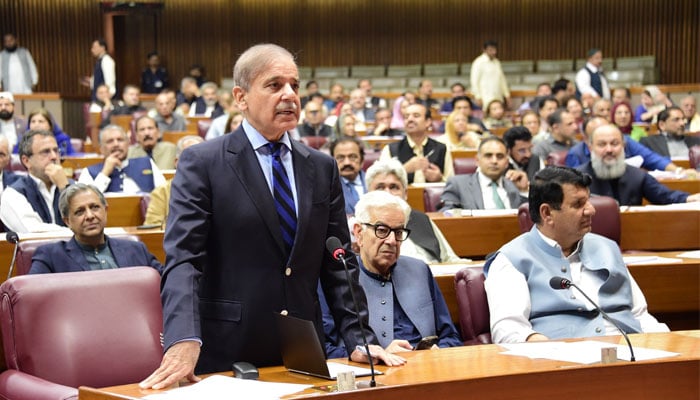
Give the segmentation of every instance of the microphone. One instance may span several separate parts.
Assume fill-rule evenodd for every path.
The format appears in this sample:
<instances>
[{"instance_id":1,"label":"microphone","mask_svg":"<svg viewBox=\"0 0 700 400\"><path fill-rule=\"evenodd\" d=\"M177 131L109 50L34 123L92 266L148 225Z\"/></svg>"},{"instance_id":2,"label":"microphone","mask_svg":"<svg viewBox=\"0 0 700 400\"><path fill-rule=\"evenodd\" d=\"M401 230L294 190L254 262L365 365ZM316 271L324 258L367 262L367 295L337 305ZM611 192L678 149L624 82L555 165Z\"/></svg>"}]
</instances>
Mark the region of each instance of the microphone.
<instances>
[{"instance_id":1,"label":"microphone","mask_svg":"<svg viewBox=\"0 0 700 400\"><path fill-rule=\"evenodd\" d=\"M580 293L593 305L598 312L619 331L620 331L627 343L630 351L630 361L635 362L635 358L632 345L626 332L620 327L618 323L614 320L593 301L586 293L570 280L566 278L558 276L555 276L550 279L550 287L556 290L567 289L571 287L575 288Z\"/></svg>"},{"instance_id":2,"label":"microphone","mask_svg":"<svg viewBox=\"0 0 700 400\"><path fill-rule=\"evenodd\" d=\"M326 248L335 260L341 261L344 267L353 303L358 320L359 326L361 331L364 349L368 358L371 372L371 379L369 383L369 387L376 387L375 372L372 357L369 348L362 320L360 316L359 308L354 291L351 278L345 256L346 254L341 242L337 237L331 236L326 241Z\"/></svg>"},{"instance_id":3,"label":"microphone","mask_svg":"<svg viewBox=\"0 0 700 400\"><path fill-rule=\"evenodd\" d=\"M9 268L7 279L11 278L14 268L16 257L18 251L19 237L17 233L13 231L8 231L6 234L6 238L7 242L14 244L13 254Z\"/></svg>"}]
</instances>

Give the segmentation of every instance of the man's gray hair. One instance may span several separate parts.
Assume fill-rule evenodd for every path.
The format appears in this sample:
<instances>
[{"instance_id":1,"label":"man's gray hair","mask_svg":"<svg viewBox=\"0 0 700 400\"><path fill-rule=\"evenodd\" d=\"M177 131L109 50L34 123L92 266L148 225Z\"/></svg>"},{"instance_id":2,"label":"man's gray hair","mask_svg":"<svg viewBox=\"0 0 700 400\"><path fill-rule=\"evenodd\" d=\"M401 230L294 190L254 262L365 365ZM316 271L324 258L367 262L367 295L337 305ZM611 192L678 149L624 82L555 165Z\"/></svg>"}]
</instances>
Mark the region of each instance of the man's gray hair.
<instances>
[{"instance_id":1,"label":"man's gray hair","mask_svg":"<svg viewBox=\"0 0 700 400\"><path fill-rule=\"evenodd\" d=\"M73 197L78 194L87 191L91 191L95 193L98 197L102 205L106 207L107 203L106 200L102 192L101 192L94 186L89 184L79 183L74 184L70 185L61 192L59 199L59 208L62 218L67 218L70 212L70 204Z\"/></svg>"},{"instance_id":2,"label":"man's gray hair","mask_svg":"<svg viewBox=\"0 0 700 400\"><path fill-rule=\"evenodd\" d=\"M355 216L358 223L375 223L369 219L372 210L384 208L393 208L401 211L404 215L404 227L408 224L409 217L411 212L411 208L406 201L385 191L373 191L365 193L361 196L359 201L355 204Z\"/></svg>"},{"instance_id":3,"label":"man's gray hair","mask_svg":"<svg viewBox=\"0 0 700 400\"><path fill-rule=\"evenodd\" d=\"M195 144L203 142L204 142L204 140L201 136L195 135L187 135L189 136L185 136L178 140L176 147L176 156L179 157L184 150L188 145L191 142L196 142L192 144Z\"/></svg>"},{"instance_id":4,"label":"man's gray hair","mask_svg":"<svg viewBox=\"0 0 700 400\"><path fill-rule=\"evenodd\" d=\"M54 137L53 133L49 131L45 130L31 130L24 133L18 147L20 157L25 156L30 157L32 154L32 149L34 135L35 136Z\"/></svg>"},{"instance_id":5,"label":"man's gray hair","mask_svg":"<svg viewBox=\"0 0 700 400\"><path fill-rule=\"evenodd\" d=\"M119 131L127 140L129 139L127 134L125 130L120 126L115 124L109 124L100 130L99 134L98 139L100 146L103 142L103 136L105 132L110 131Z\"/></svg>"},{"instance_id":6,"label":"man's gray hair","mask_svg":"<svg viewBox=\"0 0 700 400\"><path fill-rule=\"evenodd\" d=\"M294 56L287 50L275 44L260 44L251 47L241 54L235 64L233 71L233 77L234 85L242 88L243 90L248 91L252 82L259 73L276 60L282 58L286 58L295 63Z\"/></svg>"},{"instance_id":7,"label":"man's gray hair","mask_svg":"<svg viewBox=\"0 0 700 400\"><path fill-rule=\"evenodd\" d=\"M219 87L218 86L215 82L208 81L208 82L203 83L201 87L200 86L200 90L204 91L206 89L211 88L217 91L218 91Z\"/></svg>"},{"instance_id":8,"label":"man's gray hair","mask_svg":"<svg viewBox=\"0 0 700 400\"><path fill-rule=\"evenodd\" d=\"M408 184L407 174L400 161L393 158L388 160L379 160L373 163L366 172L365 180L368 188L372 186L372 183L375 178L380 175L384 175L393 174L399 179L403 187L404 192L407 190Z\"/></svg>"}]
</instances>

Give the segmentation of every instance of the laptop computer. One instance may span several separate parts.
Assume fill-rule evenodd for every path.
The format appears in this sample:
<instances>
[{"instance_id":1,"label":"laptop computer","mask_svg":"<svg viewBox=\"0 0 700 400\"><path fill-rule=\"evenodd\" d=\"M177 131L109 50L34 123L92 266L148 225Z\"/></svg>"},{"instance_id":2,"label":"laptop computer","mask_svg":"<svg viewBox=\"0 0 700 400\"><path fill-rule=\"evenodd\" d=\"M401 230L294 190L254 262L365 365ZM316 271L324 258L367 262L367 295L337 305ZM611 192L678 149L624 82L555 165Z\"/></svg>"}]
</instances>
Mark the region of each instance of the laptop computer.
<instances>
[{"instance_id":1,"label":"laptop computer","mask_svg":"<svg viewBox=\"0 0 700 400\"><path fill-rule=\"evenodd\" d=\"M281 346L281 350L284 366L290 371L319 377L335 381L339 372L353 371L356 377L371 375L371 369L357 367L340 363L326 362L325 354L313 323L309 321L286 315L275 313L277 322ZM376 375L383 374L379 371L375 370Z\"/></svg>"}]
</instances>

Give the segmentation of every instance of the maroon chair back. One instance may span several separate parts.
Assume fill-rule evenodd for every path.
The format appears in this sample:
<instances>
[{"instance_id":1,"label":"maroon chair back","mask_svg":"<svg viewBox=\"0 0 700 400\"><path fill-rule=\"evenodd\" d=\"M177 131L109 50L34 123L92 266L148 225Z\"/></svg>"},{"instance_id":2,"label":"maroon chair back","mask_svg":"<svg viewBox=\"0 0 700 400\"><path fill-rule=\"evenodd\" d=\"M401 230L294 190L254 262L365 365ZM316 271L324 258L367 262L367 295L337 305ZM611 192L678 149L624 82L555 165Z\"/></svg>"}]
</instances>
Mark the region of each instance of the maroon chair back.
<instances>
[{"instance_id":1,"label":"maroon chair back","mask_svg":"<svg viewBox=\"0 0 700 400\"><path fill-rule=\"evenodd\" d=\"M0 286L0 325L7 369L0 376L0 398L37 398L30 395L38 390L38 381L47 386L61 385L74 388L81 386L102 387L138 382L146 377L159 366L163 351L160 339L162 328L162 312L160 296L160 276L155 269L148 267L131 267L107 270L20 276L9 279ZM12 375L12 379L1 379L8 373Z\"/></svg>"},{"instance_id":2,"label":"maroon chair back","mask_svg":"<svg viewBox=\"0 0 700 400\"><path fill-rule=\"evenodd\" d=\"M381 151L377 150L367 150L365 153L363 162L362 166L362 170L366 172L369 167L376 161L378 160L381 154Z\"/></svg>"},{"instance_id":3,"label":"maroon chair back","mask_svg":"<svg viewBox=\"0 0 700 400\"><path fill-rule=\"evenodd\" d=\"M568 154L568 150L558 151L549 153L546 160L546 165L551 166L551 165L558 166L566 166L566 155Z\"/></svg>"},{"instance_id":4,"label":"maroon chair back","mask_svg":"<svg viewBox=\"0 0 700 400\"><path fill-rule=\"evenodd\" d=\"M425 212L434 212L440 210L443 204L441 197L444 191L444 186L425 186L423 192L423 199Z\"/></svg>"},{"instance_id":5,"label":"maroon chair back","mask_svg":"<svg viewBox=\"0 0 700 400\"><path fill-rule=\"evenodd\" d=\"M328 138L323 136L307 136L299 138L301 139L299 140L306 145L310 147L318 150L328 142Z\"/></svg>"},{"instance_id":6,"label":"maroon chair back","mask_svg":"<svg viewBox=\"0 0 700 400\"><path fill-rule=\"evenodd\" d=\"M142 219L142 221L145 221L149 204L150 204L150 193L145 193L141 196L140 201L140 205L139 203Z\"/></svg>"},{"instance_id":7,"label":"maroon chair back","mask_svg":"<svg viewBox=\"0 0 700 400\"><path fill-rule=\"evenodd\" d=\"M207 133L212 123L212 119L202 119L197 121L197 129L198 135L204 139L205 139Z\"/></svg>"},{"instance_id":8,"label":"maroon chair back","mask_svg":"<svg viewBox=\"0 0 700 400\"><path fill-rule=\"evenodd\" d=\"M606 237L611 240L615 241L619 246L621 239L621 220L619 208L617 202L614 198L606 196L591 196L590 200L596 211L592 221L592 232ZM529 212L528 203L524 203L519 206L518 211L518 221L521 232L527 232L532 228L533 224Z\"/></svg>"},{"instance_id":9,"label":"maroon chair back","mask_svg":"<svg viewBox=\"0 0 700 400\"><path fill-rule=\"evenodd\" d=\"M694 145L696 146L692 146L689 150L689 159L690 167L697 170L700 165L700 145Z\"/></svg>"},{"instance_id":10,"label":"maroon chair back","mask_svg":"<svg viewBox=\"0 0 700 400\"><path fill-rule=\"evenodd\" d=\"M75 152L80 153L84 152L84 140L79 138L71 138L70 141L71 145L73 148Z\"/></svg>"},{"instance_id":11,"label":"maroon chair back","mask_svg":"<svg viewBox=\"0 0 700 400\"><path fill-rule=\"evenodd\" d=\"M459 271L455 276L455 287L459 313L459 324L463 341L465 345L487 344L492 343L490 328L490 315L487 298L484 286L484 276L482 267L468 267Z\"/></svg>"},{"instance_id":12,"label":"maroon chair back","mask_svg":"<svg viewBox=\"0 0 700 400\"><path fill-rule=\"evenodd\" d=\"M32 258L37 248L43 245L57 242L61 240L68 240L70 237L64 237L62 238L50 238L46 239L24 240L19 242L15 268L15 276L26 275L30 270L32 262ZM138 237L133 235L113 235L112 237L134 241L139 241Z\"/></svg>"},{"instance_id":13,"label":"maroon chair back","mask_svg":"<svg viewBox=\"0 0 700 400\"><path fill-rule=\"evenodd\" d=\"M471 157L465 158L459 158L453 159L454 172L456 175L463 174L470 174L476 172L478 165L476 158Z\"/></svg>"}]
</instances>

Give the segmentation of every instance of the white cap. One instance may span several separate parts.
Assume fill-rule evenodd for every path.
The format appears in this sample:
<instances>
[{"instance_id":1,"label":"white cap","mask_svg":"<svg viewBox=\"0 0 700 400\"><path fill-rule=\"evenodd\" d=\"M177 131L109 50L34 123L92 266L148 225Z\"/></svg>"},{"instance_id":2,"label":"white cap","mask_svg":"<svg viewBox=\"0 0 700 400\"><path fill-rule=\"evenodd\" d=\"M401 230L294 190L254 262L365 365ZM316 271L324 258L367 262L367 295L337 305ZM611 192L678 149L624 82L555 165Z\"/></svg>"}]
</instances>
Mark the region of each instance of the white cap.
<instances>
[{"instance_id":1,"label":"white cap","mask_svg":"<svg viewBox=\"0 0 700 400\"><path fill-rule=\"evenodd\" d=\"M0 92L0 99L7 99L11 102L14 103L14 98L12 93L10 92Z\"/></svg>"}]
</instances>

